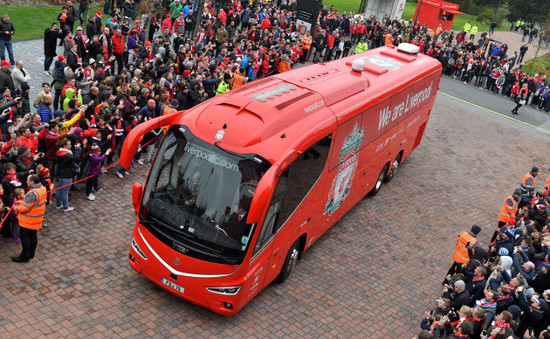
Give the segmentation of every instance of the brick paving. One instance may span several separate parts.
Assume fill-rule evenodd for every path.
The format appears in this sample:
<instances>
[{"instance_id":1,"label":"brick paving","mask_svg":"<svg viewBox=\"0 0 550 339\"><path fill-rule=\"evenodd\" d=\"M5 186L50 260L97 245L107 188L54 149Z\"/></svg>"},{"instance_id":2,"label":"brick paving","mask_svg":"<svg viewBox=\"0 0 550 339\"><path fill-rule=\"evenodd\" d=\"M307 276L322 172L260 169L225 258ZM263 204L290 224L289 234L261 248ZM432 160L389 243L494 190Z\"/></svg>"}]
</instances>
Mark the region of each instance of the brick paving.
<instances>
[{"instance_id":1,"label":"brick paving","mask_svg":"<svg viewBox=\"0 0 550 339\"><path fill-rule=\"evenodd\" d=\"M20 252L20 245L7 241L0 243L0 338L43 337L59 338L118 337L232 337L409 338L419 332L419 324L424 310L433 306L440 293L440 282L452 261L455 235L475 223L483 225L480 241L487 244L503 200L518 184L525 172L535 164L544 168L549 166L544 160L550 147L550 141L490 116L481 116L471 108L439 95L421 145L403 165L391 184L384 186L377 197L364 199L307 251L286 284L269 286L234 317L224 317L175 297L134 272L127 263L134 217L131 200L131 186L134 181L144 182L147 166L140 166L125 179L118 179L112 170L100 179L100 184L105 190L92 202L85 200L82 184L80 192L73 192L70 201L75 208L74 212L62 213L49 206L46 218L49 227L40 231L36 258L26 264L14 264L9 259ZM25 61L38 82L41 68L34 72L38 58ZM22 51L16 43L16 56ZM502 147L512 141L514 146Z\"/></svg>"},{"instance_id":2,"label":"brick paving","mask_svg":"<svg viewBox=\"0 0 550 339\"><path fill-rule=\"evenodd\" d=\"M522 37L523 35L516 32L504 31L496 31L492 36L493 40L504 42L509 46L509 51L508 55L513 55L514 50L515 51L519 52L520 47L528 41L528 39L525 40L525 42L522 42ZM537 46L534 42L528 45L528 49L524 59L527 60L531 59L535 57L535 55L539 56L539 57L549 52L550 50L542 46L539 50L537 55Z\"/></svg>"}]
</instances>

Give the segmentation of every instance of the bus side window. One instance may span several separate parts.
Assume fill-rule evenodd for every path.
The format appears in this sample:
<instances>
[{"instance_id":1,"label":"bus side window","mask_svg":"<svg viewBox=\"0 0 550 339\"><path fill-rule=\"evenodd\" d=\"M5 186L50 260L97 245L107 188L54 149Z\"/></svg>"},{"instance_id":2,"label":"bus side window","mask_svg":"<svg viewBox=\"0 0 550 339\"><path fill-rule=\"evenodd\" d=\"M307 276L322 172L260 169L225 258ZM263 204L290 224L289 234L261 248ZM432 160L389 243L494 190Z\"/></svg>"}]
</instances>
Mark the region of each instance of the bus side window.
<instances>
[{"instance_id":1,"label":"bus side window","mask_svg":"<svg viewBox=\"0 0 550 339\"><path fill-rule=\"evenodd\" d=\"M272 235L276 234L283 225L304 199L321 175L327 161L332 141L332 133L319 141L305 151L290 164L282 173L278 181L267 213L257 241L254 250L254 254L261 249L264 244L268 242Z\"/></svg>"},{"instance_id":2,"label":"bus side window","mask_svg":"<svg viewBox=\"0 0 550 339\"><path fill-rule=\"evenodd\" d=\"M327 162L328 157L333 138L331 134L321 139L310 147L305 151L289 165L287 169L288 173L287 185L288 189L284 198L280 214L275 227L277 231L287 220L298 207L305 198L320 177Z\"/></svg>"}]
</instances>

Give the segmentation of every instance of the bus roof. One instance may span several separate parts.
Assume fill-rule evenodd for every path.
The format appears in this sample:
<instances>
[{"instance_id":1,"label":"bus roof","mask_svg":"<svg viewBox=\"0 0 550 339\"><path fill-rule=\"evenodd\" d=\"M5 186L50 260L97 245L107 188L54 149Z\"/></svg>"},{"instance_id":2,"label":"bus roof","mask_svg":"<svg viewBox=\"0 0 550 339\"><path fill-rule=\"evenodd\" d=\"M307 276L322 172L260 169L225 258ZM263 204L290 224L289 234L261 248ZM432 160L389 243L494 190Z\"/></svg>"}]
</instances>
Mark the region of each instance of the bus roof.
<instances>
[{"instance_id":1,"label":"bus roof","mask_svg":"<svg viewBox=\"0 0 550 339\"><path fill-rule=\"evenodd\" d=\"M194 134L208 142L217 142L222 147L232 151L243 153L256 153L273 162L285 157L288 149L304 144L309 145L321 137L334 129L336 124L347 120L358 113L388 97L419 79L440 69L441 65L437 60L422 54L407 54L392 46L379 48L323 64L315 64L254 81L238 89L216 97L192 109L180 119L180 123L190 126ZM359 58L363 60L364 66L362 72L352 71L352 62ZM330 109L338 102L338 110Z\"/></svg>"}]
</instances>

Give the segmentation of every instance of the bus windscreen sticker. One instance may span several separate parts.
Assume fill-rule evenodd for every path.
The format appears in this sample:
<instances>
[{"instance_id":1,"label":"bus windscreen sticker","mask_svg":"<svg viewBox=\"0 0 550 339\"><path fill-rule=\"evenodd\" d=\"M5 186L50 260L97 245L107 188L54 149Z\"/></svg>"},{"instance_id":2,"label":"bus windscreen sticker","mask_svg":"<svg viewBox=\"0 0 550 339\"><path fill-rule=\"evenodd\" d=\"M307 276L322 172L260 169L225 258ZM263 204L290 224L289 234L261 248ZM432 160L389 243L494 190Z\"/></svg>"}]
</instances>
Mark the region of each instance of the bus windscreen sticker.
<instances>
[{"instance_id":1,"label":"bus windscreen sticker","mask_svg":"<svg viewBox=\"0 0 550 339\"><path fill-rule=\"evenodd\" d=\"M349 193L351 188L353 179L356 171L359 150L364 138L364 128L359 129L357 121L353 129L352 133L346 137L339 153L340 162L338 168L338 170L331 187L326 205L324 214L332 215L341 205Z\"/></svg>"},{"instance_id":2,"label":"bus windscreen sticker","mask_svg":"<svg viewBox=\"0 0 550 339\"><path fill-rule=\"evenodd\" d=\"M385 57L378 55L372 55L366 57L360 58L363 59L365 63L366 62L379 66L383 67L387 69L395 71L399 69L403 64L391 58Z\"/></svg>"}]
</instances>

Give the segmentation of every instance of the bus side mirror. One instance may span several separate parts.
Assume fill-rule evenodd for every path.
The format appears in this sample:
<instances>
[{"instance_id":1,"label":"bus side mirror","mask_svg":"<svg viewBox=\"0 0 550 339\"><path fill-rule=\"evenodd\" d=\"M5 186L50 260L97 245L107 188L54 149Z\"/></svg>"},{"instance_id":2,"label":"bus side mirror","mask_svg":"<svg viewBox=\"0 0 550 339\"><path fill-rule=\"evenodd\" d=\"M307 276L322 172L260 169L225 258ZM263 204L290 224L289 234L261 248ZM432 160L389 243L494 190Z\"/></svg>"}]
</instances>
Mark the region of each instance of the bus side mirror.
<instances>
[{"instance_id":1,"label":"bus side mirror","mask_svg":"<svg viewBox=\"0 0 550 339\"><path fill-rule=\"evenodd\" d=\"M248 214L247 223L249 224L258 223L265 212L268 208L271 196L276 184L275 180L276 178L277 166L272 166L264 175L259 182L255 190L254 196L253 196L250 210Z\"/></svg>"},{"instance_id":2,"label":"bus side mirror","mask_svg":"<svg viewBox=\"0 0 550 339\"><path fill-rule=\"evenodd\" d=\"M132 189L132 196L134 211L136 216L138 215L139 211L139 207L140 205L143 192L143 187L139 182L135 182Z\"/></svg>"}]
</instances>

